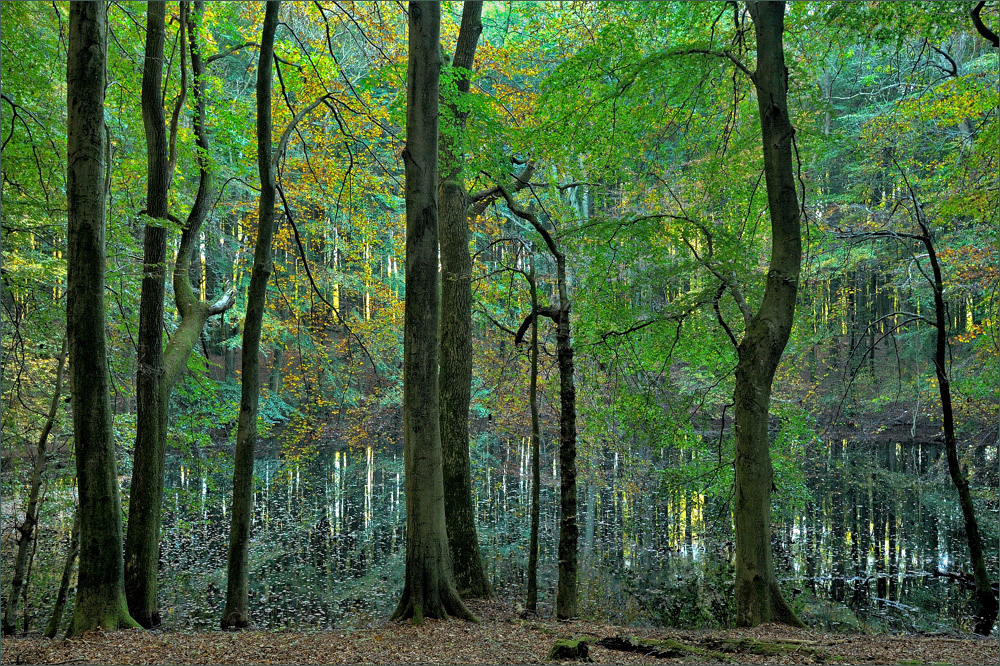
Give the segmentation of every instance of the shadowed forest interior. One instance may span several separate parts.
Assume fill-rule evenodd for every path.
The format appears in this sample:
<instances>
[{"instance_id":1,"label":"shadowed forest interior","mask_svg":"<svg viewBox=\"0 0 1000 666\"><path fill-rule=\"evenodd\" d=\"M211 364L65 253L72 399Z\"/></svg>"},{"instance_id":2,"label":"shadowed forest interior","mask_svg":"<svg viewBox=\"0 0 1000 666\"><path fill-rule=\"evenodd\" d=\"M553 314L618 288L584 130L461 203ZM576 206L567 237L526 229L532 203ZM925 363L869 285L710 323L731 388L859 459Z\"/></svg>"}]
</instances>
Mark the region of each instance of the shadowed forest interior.
<instances>
[{"instance_id":1,"label":"shadowed forest interior","mask_svg":"<svg viewBox=\"0 0 1000 666\"><path fill-rule=\"evenodd\" d=\"M358 628L391 619L473 618L465 599L498 599L529 615L656 627L727 628L774 622L832 632L992 633L997 621L998 523L998 2L195 2L7 2L0 7L2 186L2 514L2 633L56 636L136 626L172 630Z\"/></svg>"}]
</instances>

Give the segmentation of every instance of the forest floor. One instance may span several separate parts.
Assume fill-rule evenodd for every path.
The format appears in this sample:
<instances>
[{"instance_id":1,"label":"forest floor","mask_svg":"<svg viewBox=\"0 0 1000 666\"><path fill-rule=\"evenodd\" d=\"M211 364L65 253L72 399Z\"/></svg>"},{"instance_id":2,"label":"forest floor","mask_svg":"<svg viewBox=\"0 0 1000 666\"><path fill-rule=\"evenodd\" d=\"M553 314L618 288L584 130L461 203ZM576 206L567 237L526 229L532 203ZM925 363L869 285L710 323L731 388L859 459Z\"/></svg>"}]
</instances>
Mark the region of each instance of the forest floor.
<instances>
[{"instance_id":1,"label":"forest floor","mask_svg":"<svg viewBox=\"0 0 1000 666\"><path fill-rule=\"evenodd\" d=\"M523 619L508 605L475 601L469 605L481 620L479 625L458 620L428 621L422 626L392 622L357 631L268 632L248 631L239 633L138 631L92 632L76 639L52 641L40 638L12 638L2 641L1 664L505 664L584 663L582 658L547 659L551 648L560 639L586 639L590 661L600 664L997 664L1000 660L997 639L829 634L774 625L738 630L690 631L615 626L585 621L562 622L549 619Z\"/></svg>"}]
</instances>

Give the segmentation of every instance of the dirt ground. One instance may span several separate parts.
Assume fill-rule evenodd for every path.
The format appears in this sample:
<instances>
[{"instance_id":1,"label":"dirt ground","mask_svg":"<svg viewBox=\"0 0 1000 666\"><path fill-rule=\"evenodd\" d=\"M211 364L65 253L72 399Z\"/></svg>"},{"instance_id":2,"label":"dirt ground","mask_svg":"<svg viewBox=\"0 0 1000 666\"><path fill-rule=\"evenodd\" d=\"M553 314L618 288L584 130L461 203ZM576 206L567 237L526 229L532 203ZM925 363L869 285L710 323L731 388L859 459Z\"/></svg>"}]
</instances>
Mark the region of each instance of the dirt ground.
<instances>
[{"instance_id":1,"label":"dirt ground","mask_svg":"<svg viewBox=\"0 0 1000 666\"><path fill-rule=\"evenodd\" d=\"M589 638L588 656L595 664L699 664L703 663L780 664L844 663L849 664L999 664L1000 656L997 639L943 637L834 635L770 624L749 630L689 631L625 627L582 621L561 622L549 619L522 618L510 607L495 603L470 603L481 622L476 624L458 620L430 621L419 627L406 623L388 623L358 631L200 633L140 631L93 632L75 639L52 641L40 638L5 638L0 647L0 664L522 664L543 664L557 639ZM687 655L658 658L645 651L629 652L602 647L595 642L612 637L632 638L644 645L667 645L668 638L694 649ZM560 663L584 663L579 658Z\"/></svg>"}]
</instances>

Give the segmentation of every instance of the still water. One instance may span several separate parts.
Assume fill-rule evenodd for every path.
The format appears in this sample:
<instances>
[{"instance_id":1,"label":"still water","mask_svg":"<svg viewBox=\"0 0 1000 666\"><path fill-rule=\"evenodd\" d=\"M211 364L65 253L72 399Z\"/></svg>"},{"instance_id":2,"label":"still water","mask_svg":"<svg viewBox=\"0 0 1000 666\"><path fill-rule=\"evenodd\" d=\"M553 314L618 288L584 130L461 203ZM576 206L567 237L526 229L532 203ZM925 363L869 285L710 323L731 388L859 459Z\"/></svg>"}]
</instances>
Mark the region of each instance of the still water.
<instances>
[{"instance_id":1,"label":"still water","mask_svg":"<svg viewBox=\"0 0 1000 666\"><path fill-rule=\"evenodd\" d=\"M809 624L828 630L948 631L967 626L966 607L970 592L946 574L967 570L961 520L943 469L940 445L835 443L806 456L805 487L776 491L774 542L777 571L787 596ZM257 459L250 565L250 618L259 628L360 626L384 618L393 608L401 588L404 569L405 508L402 451L373 447L351 450L331 446L316 454L293 457L276 455ZM718 476L689 474L680 484L677 470L698 462L693 454L667 457L584 451L580 490L580 613L614 622L693 627L727 625L733 621L731 493ZM166 628L216 628L224 600L231 472L213 464L171 460L168 465L161 571L161 602ZM472 458L481 549L499 598L514 603L523 600L530 518L530 463L527 442L483 437L473 445ZM539 574L540 610L547 613L554 598L558 525L558 472L551 447L543 451ZM995 533L995 517L988 510L983 534ZM992 570L996 571L996 545L987 544Z\"/></svg>"}]
</instances>

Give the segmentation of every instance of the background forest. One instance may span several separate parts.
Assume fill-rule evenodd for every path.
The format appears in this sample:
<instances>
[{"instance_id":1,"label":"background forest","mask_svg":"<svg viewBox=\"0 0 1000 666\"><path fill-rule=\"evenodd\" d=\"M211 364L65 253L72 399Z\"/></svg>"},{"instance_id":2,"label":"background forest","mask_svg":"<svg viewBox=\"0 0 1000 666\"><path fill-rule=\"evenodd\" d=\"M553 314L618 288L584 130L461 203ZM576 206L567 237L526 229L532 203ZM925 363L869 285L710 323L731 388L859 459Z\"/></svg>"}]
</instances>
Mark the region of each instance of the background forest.
<instances>
[{"instance_id":1,"label":"background forest","mask_svg":"<svg viewBox=\"0 0 1000 666\"><path fill-rule=\"evenodd\" d=\"M457 176L468 190L473 326L469 451L476 527L486 575L498 598L524 603L531 518L531 284L541 313L570 299L576 386L579 550L578 614L621 623L712 628L734 624L734 394L737 342L764 292L771 242L757 95L745 67L756 55L753 26L742 4L719 2L485 2L474 68L451 66L464 3L442 6L442 119L442 145L463 157ZM938 332L945 335L958 458L970 486L988 570L996 586L1000 505L998 445L998 95L997 2L948 2L794 2L784 16L784 52L804 246L794 324L773 384L768 430L774 467L772 547L778 581L791 608L810 626L843 631L971 631L974 576L959 499L948 465L935 356ZM405 239L404 170L408 22L402 3L324 1L283 3L274 43L273 123L287 149L278 152L273 268L263 312L249 566L249 621L263 628L358 626L389 616L398 600L405 567L402 391ZM165 132L165 217L153 212L143 117L147 4L110 1L107 14L106 327L116 461L127 526L139 427L144 276L154 265L167 274L161 319L168 363L165 481L159 554L159 619L167 629L217 627L225 599L244 331L260 199L254 93L265 5L253 2L167 3L159 107ZM66 176L68 5L60 2L6 2L0 20L2 183L2 578L5 631L63 633L72 613L60 611L74 588L76 471L66 360ZM560 511L560 375L556 324L538 317L537 393L540 430L539 612L555 613ZM149 262L151 228L165 235L166 256ZM14 604L11 593L20 543L26 555ZM564 261L563 269L530 218L540 220ZM170 351L189 338L193 350L174 367ZM189 265L174 271L182 242L194 250ZM193 232L185 219L193 208L204 216ZM931 272L931 252L942 272L939 292ZM202 330L181 326L198 312Z\"/></svg>"}]
</instances>

